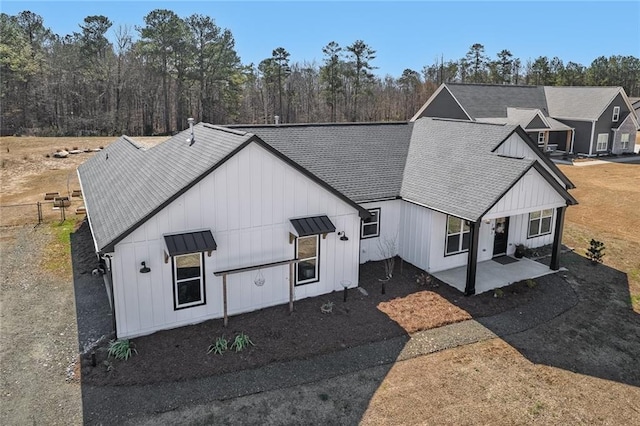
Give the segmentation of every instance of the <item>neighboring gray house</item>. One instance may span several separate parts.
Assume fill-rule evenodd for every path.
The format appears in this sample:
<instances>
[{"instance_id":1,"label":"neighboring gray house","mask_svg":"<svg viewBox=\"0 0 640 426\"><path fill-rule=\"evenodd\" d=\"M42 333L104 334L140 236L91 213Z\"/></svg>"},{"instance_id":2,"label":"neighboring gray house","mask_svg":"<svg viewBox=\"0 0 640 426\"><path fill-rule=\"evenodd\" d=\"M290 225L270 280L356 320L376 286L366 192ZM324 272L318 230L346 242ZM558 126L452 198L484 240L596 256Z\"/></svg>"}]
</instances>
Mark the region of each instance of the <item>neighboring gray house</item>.
<instances>
[{"instance_id":1,"label":"neighboring gray house","mask_svg":"<svg viewBox=\"0 0 640 426\"><path fill-rule=\"evenodd\" d=\"M359 286L359 264L395 255L433 274L461 268L466 271L461 281L448 282L468 295L509 284L477 279L482 263L513 254L518 243L533 247L552 244L551 270L558 270L561 238L566 207L577 202L567 191L574 185L541 153L520 126L441 119L423 118L410 123L327 124L220 127L201 123L148 150L125 135L80 166L78 171L96 251L104 263L118 338L126 338L249 311Z\"/></svg>"},{"instance_id":2,"label":"neighboring gray house","mask_svg":"<svg viewBox=\"0 0 640 426\"><path fill-rule=\"evenodd\" d=\"M519 124L539 146L544 151L554 150L590 156L613 153L618 154L633 152L638 121L630 101L621 87L573 87L466 84L442 84L412 119L423 117L438 117L507 124Z\"/></svg>"}]
</instances>

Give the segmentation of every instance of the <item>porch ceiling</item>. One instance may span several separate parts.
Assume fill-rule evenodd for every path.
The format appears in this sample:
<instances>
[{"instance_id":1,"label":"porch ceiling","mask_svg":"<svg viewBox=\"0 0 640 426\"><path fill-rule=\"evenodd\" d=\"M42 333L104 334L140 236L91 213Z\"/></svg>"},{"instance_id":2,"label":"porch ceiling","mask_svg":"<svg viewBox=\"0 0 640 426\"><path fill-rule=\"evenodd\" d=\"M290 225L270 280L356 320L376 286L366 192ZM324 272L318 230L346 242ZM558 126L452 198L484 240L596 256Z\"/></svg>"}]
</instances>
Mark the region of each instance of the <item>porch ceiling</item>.
<instances>
[{"instance_id":1,"label":"porch ceiling","mask_svg":"<svg viewBox=\"0 0 640 426\"><path fill-rule=\"evenodd\" d=\"M503 287L522 280L531 279L557 272L542 264L526 258L522 258L515 262L505 265L492 260L484 261L477 264L475 293L478 294L497 288ZM466 282L466 275L467 265L462 266L434 273L431 275L464 293ZM567 270L563 268L559 270Z\"/></svg>"}]
</instances>

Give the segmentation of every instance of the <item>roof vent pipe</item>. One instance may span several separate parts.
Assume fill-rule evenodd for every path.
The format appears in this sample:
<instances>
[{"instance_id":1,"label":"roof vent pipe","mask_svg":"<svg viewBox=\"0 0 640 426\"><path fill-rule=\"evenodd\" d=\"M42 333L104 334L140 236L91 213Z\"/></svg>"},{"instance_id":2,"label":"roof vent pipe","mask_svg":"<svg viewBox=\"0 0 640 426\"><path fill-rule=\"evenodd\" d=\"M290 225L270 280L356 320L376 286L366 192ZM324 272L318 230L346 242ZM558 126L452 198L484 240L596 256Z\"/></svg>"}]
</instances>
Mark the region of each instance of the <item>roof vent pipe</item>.
<instances>
[{"instance_id":1,"label":"roof vent pipe","mask_svg":"<svg viewBox=\"0 0 640 426\"><path fill-rule=\"evenodd\" d=\"M188 121L190 129L190 138L186 141L191 143L189 144L191 145L195 142L194 129L193 127L194 123L194 118L188 118L187 122Z\"/></svg>"},{"instance_id":2,"label":"roof vent pipe","mask_svg":"<svg viewBox=\"0 0 640 426\"><path fill-rule=\"evenodd\" d=\"M274 119L275 125L279 125L280 123L280 116L276 115L275 114Z\"/></svg>"}]
</instances>

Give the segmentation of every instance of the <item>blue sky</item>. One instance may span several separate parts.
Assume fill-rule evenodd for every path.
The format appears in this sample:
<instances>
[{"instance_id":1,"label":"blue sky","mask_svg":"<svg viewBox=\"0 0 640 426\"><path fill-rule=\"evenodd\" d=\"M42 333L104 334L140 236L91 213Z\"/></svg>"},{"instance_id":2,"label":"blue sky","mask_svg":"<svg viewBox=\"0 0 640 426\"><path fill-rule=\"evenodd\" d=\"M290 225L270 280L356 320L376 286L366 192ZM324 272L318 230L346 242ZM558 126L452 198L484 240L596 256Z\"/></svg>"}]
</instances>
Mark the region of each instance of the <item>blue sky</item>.
<instances>
[{"instance_id":1,"label":"blue sky","mask_svg":"<svg viewBox=\"0 0 640 426\"><path fill-rule=\"evenodd\" d=\"M473 43L484 44L486 54L493 58L501 49L508 49L524 63L539 56L560 57L564 62L573 61L588 66L597 56L624 55L640 56L640 1L609 2L605 1L532 2L520 1L448 1L408 1L404 2L372 1L341 2L337 1L144 1L30 1L0 0L0 10L12 16L27 9L43 17L45 25L60 35L79 32L79 26L88 15L106 15L113 23L111 35L118 25L141 26L145 15L155 9L170 9L183 18L195 13L211 16L220 27L230 29L236 40L236 48L244 64L257 63L270 56L273 49L282 46L290 52L292 62L313 61L320 63L322 59L322 47L332 40L344 47L359 38L377 51L377 58L371 63L378 67L376 74L398 77L406 67L418 71L440 58L456 60L464 56Z\"/></svg>"}]
</instances>

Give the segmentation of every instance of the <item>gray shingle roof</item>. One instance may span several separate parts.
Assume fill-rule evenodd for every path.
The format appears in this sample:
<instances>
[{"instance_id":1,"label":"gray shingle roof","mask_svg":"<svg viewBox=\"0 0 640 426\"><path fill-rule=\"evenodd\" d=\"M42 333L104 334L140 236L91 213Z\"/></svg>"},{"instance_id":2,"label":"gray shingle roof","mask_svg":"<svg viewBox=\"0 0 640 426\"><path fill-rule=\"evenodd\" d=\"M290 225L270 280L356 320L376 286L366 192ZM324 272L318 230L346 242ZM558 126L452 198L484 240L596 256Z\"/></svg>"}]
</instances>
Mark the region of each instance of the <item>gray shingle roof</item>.
<instances>
[{"instance_id":1,"label":"gray shingle roof","mask_svg":"<svg viewBox=\"0 0 640 426\"><path fill-rule=\"evenodd\" d=\"M487 124L439 119L423 118L415 122L400 194L402 198L419 203L433 209L473 221L477 220L530 168L534 161L525 159L504 158L491 153L492 149L505 139L515 130L516 126Z\"/></svg>"},{"instance_id":2,"label":"gray shingle roof","mask_svg":"<svg viewBox=\"0 0 640 426\"><path fill-rule=\"evenodd\" d=\"M231 126L231 127L253 133L268 144L306 169L352 200L358 203L375 200L397 197L400 190L412 127L412 123L392 123L333 124L264 126Z\"/></svg>"},{"instance_id":3,"label":"gray shingle roof","mask_svg":"<svg viewBox=\"0 0 640 426\"><path fill-rule=\"evenodd\" d=\"M186 140L189 136L189 131L182 132L161 144L149 149L145 149L128 138L123 136L80 166L78 171L97 249L103 250L131 231L136 224L156 211L184 190L194 184L200 176L213 167L233 151L249 140L253 136L244 132L234 131L204 124L199 124L194 127L195 142L191 144Z\"/></svg>"},{"instance_id":4,"label":"gray shingle roof","mask_svg":"<svg viewBox=\"0 0 640 426\"><path fill-rule=\"evenodd\" d=\"M507 107L522 108L531 108L540 109L545 116L549 115L545 98L545 94L542 86L523 86L507 85L473 84L452 84L448 83L447 87L466 111L470 114L472 118L499 117L507 117Z\"/></svg>"},{"instance_id":5,"label":"gray shingle roof","mask_svg":"<svg viewBox=\"0 0 640 426\"><path fill-rule=\"evenodd\" d=\"M545 86L544 89L550 115L559 118L572 118L590 120L597 120L605 109L620 91L620 87L561 87Z\"/></svg>"}]
</instances>

